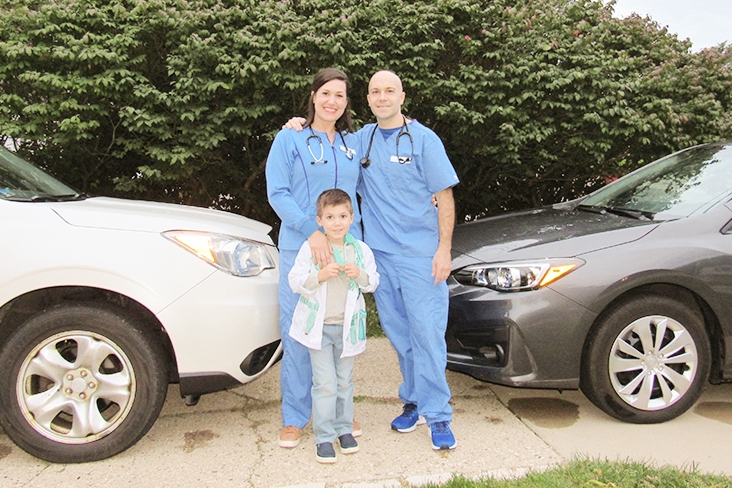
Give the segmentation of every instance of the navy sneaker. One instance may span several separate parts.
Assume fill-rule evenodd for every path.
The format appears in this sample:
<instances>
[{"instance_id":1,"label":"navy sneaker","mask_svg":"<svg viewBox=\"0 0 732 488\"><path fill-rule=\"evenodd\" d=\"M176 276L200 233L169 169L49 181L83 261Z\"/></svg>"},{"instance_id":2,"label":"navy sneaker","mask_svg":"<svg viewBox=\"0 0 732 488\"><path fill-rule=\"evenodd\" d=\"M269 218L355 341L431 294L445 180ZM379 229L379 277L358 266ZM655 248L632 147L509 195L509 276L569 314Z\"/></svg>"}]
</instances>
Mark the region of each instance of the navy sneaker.
<instances>
[{"instance_id":1,"label":"navy sneaker","mask_svg":"<svg viewBox=\"0 0 732 488\"><path fill-rule=\"evenodd\" d=\"M424 419L419 416L417 405L412 403L408 403L403 406L403 413L397 417L392 421L391 426L392 429L402 433L406 433L414 431L417 425L420 425L426 423Z\"/></svg>"},{"instance_id":2,"label":"navy sneaker","mask_svg":"<svg viewBox=\"0 0 732 488\"><path fill-rule=\"evenodd\" d=\"M359 451L359 446L357 442L352 434L348 433L338 437L340 449L341 453L345 454L349 454L354 453Z\"/></svg>"},{"instance_id":3,"label":"navy sneaker","mask_svg":"<svg viewBox=\"0 0 732 488\"><path fill-rule=\"evenodd\" d=\"M316 445L316 460L321 463L327 464L331 464L337 461L336 455L332 442L325 442Z\"/></svg>"},{"instance_id":4,"label":"navy sneaker","mask_svg":"<svg viewBox=\"0 0 732 488\"><path fill-rule=\"evenodd\" d=\"M433 449L438 450L451 450L456 448L457 444L456 440L450 428L448 421L441 421L430 424L432 444Z\"/></svg>"}]
</instances>

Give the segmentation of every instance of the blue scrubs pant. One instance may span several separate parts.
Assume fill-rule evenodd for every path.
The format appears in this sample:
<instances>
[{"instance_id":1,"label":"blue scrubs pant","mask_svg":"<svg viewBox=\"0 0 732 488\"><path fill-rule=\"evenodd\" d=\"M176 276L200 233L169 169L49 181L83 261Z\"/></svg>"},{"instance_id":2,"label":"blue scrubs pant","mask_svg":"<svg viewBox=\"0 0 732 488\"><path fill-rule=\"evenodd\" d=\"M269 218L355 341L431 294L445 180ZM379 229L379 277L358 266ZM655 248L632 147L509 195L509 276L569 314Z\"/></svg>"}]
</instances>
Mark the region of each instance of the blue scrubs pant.
<instances>
[{"instance_id":1,"label":"blue scrubs pant","mask_svg":"<svg viewBox=\"0 0 732 488\"><path fill-rule=\"evenodd\" d=\"M435 285L432 275L432 258L418 257L402 257L374 250L375 259L381 280L374 294L382 327L397 352L403 381L399 389L399 396L402 402L416 404L420 415L424 416L428 423L452 420L452 408L449 404L451 394L446 379L447 351L445 337L448 313L448 289L445 281Z\"/></svg>"},{"instance_id":2,"label":"blue scrubs pant","mask_svg":"<svg viewBox=\"0 0 732 488\"><path fill-rule=\"evenodd\" d=\"M299 299L299 295L293 292L289 286L288 275L294 264L298 251L280 250L280 274L278 294L280 309L279 323L283 348L283 357L281 361L280 379L282 403L282 425L302 428L310 421L312 405L311 395L312 381L312 373L309 349L293 339L289 334L294 310Z\"/></svg>"}]
</instances>

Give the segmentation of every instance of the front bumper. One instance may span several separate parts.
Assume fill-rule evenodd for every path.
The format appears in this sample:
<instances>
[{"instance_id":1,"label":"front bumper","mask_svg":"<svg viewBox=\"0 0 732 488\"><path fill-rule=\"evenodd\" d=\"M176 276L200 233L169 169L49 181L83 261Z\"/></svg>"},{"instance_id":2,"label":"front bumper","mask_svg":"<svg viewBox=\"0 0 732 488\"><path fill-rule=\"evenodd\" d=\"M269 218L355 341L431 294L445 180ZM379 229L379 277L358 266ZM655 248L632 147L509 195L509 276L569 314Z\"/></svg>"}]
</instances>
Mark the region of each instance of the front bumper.
<instances>
[{"instance_id":1,"label":"front bumper","mask_svg":"<svg viewBox=\"0 0 732 488\"><path fill-rule=\"evenodd\" d=\"M503 385L539 388L578 389L582 349L587 332L595 317L593 313L548 287L532 291L505 293L482 287L461 285L451 278L449 282L450 304L446 338L448 354L448 369L466 373L478 379Z\"/></svg>"},{"instance_id":2,"label":"front bumper","mask_svg":"<svg viewBox=\"0 0 732 488\"><path fill-rule=\"evenodd\" d=\"M157 315L170 338L175 354L181 382L181 392L186 395L216 391L252 381L276 363L281 354L278 294L278 269L269 269L257 276L240 278L217 270Z\"/></svg>"}]
</instances>

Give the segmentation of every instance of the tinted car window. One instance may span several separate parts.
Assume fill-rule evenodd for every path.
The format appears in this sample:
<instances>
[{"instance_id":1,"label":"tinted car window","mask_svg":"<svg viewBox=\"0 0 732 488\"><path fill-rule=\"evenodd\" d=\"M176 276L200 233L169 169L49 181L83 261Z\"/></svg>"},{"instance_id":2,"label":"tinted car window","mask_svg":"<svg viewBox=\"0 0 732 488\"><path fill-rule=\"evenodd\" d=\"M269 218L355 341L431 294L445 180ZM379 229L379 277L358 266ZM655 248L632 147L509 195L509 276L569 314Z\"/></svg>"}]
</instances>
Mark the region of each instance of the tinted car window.
<instances>
[{"instance_id":1,"label":"tinted car window","mask_svg":"<svg viewBox=\"0 0 732 488\"><path fill-rule=\"evenodd\" d=\"M40 198L49 197L76 196L77 192L49 175L33 166L6 149L0 146L0 198L12 200L32 200Z\"/></svg>"}]
</instances>

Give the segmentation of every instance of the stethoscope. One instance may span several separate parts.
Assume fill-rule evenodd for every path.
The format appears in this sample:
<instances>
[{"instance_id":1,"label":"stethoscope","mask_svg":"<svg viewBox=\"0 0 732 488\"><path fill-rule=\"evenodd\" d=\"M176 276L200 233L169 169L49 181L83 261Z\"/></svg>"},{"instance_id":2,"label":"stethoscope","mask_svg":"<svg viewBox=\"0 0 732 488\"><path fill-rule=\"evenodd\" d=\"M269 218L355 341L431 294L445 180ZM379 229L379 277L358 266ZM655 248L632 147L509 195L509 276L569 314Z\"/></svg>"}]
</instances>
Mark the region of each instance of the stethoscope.
<instances>
[{"instance_id":1,"label":"stethoscope","mask_svg":"<svg viewBox=\"0 0 732 488\"><path fill-rule=\"evenodd\" d=\"M309 127L310 131L310 135L307 137L306 142L308 150L313 159L310 164L314 165L317 163L321 163L325 164L328 163L328 160L324 159L325 154L324 151L324 146L322 140L320 136L314 133L312 127ZM351 160L353 159L354 151L350 150L347 145L342 133L339 130L339 134L342 140L343 144L343 149L348 159ZM320 149L320 157L317 159L311 147L311 139L317 139Z\"/></svg>"},{"instance_id":2,"label":"stethoscope","mask_svg":"<svg viewBox=\"0 0 732 488\"><path fill-rule=\"evenodd\" d=\"M414 155L414 142L406 120L406 116L402 115L403 123L397 136L396 143L396 159L401 164L408 164L412 162ZM399 140L405 134L410 139L411 152L409 157L399 157ZM371 132L369 143L366 154L360 161L361 166L365 168L369 167L371 163L369 156L375 134L378 127L378 123Z\"/></svg>"}]
</instances>

